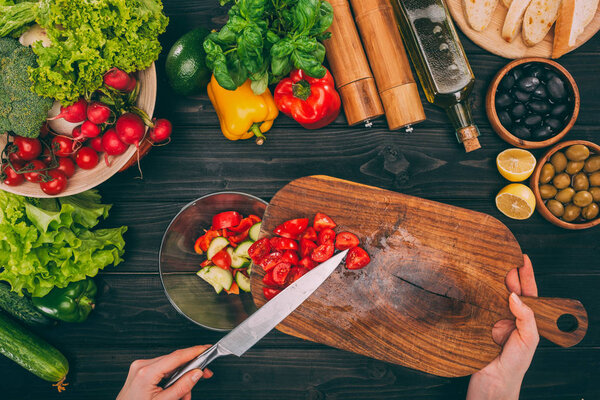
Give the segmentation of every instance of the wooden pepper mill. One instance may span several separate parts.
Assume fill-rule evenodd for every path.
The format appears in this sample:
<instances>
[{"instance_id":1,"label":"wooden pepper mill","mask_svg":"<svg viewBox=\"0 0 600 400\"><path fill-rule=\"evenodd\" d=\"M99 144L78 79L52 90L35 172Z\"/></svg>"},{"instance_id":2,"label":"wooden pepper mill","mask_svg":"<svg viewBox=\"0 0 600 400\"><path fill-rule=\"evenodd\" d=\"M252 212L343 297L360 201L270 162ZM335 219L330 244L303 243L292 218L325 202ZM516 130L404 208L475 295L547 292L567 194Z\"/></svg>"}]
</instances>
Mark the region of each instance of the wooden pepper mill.
<instances>
[{"instance_id":1,"label":"wooden pepper mill","mask_svg":"<svg viewBox=\"0 0 600 400\"><path fill-rule=\"evenodd\" d=\"M350 126L379 117L384 113L375 82L353 19L348 0L326 0L332 5L334 12L334 20L328 31L332 32L332 37L324 42L327 52L327 57L335 80L336 86L340 94L346 117Z\"/></svg>"},{"instance_id":2,"label":"wooden pepper mill","mask_svg":"<svg viewBox=\"0 0 600 400\"><path fill-rule=\"evenodd\" d=\"M425 120L425 116L417 85L414 79L400 33L397 27L392 6L388 0L350 0L355 18L370 65L373 72L380 97L384 107L389 129L396 130Z\"/></svg>"}]
</instances>

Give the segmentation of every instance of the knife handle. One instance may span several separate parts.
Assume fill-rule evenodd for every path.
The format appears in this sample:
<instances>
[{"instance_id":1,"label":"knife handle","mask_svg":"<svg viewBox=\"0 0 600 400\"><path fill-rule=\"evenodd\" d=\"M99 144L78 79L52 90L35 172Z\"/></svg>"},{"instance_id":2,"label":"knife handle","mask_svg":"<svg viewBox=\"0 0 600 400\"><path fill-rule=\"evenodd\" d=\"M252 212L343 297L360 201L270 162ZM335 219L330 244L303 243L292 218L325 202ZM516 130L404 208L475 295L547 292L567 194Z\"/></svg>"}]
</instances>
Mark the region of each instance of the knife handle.
<instances>
[{"instance_id":1,"label":"knife handle","mask_svg":"<svg viewBox=\"0 0 600 400\"><path fill-rule=\"evenodd\" d=\"M173 384L185 374L190 371L194 369L204 369L206 366L217 358L221 356L227 355L232 353L224 351L217 343L180 369L174 372L163 387L165 389Z\"/></svg>"}]
</instances>

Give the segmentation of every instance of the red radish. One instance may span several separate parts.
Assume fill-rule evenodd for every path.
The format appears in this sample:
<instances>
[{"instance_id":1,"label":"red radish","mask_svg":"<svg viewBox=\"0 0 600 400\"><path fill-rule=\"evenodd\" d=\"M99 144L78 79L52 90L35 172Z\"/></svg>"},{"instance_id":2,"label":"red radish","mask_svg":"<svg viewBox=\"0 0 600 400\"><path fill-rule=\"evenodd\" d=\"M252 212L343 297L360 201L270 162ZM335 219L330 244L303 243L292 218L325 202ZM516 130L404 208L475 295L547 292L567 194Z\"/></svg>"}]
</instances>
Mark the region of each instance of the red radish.
<instances>
[{"instance_id":1,"label":"red radish","mask_svg":"<svg viewBox=\"0 0 600 400\"><path fill-rule=\"evenodd\" d=\"M100 102L93 102L88 105L87 110L87 119L92 123L98 125L102 124L107 122L110 117L111 113L111 109L106 105Z\"/></svg>"},{"instance_id":2,"label":"red radish","mask_svg":"<svg viewBox=\"0 0 600 400\"><path fill-rule=\"evenodd\" d=\"M132 76L130 76L130 82L128 86L123 90L128 93L133 91L135 89L137 82L136 78Z\"/></svg>"},{"instance_id":3,"label":"red radish","mask_svg":"<svg viewBox=\"0 0 600 400\"><path fill-rule=\"evenodd\" d=\"M141 118L135 114L131 113L125 113L119 117L116 123L115 129L118 136L121 141L127 144L132 144L139 148L139 143L143 138L145 130L145 125Z\"/></svg>"},{"instance_id":4,"label":"red radish","mask_svg":"<svg viewBox=\"0 0 600 400\"><path fill-rule=\"evenodd\" d=\"M96 151L102 153L100 152L104 152L104 149L102 145L102 138L104 137L99 135L91 139L89 143L90 147L91 147Z\"/></svg>"},{"instance_id":5,"label":"red radish","mask_svg":"<svg viewBox=\"0 0 600 400\"><path fill-rule=\"evenodd\" d=\"M75 123L83 122L86 118L87 103L84 99L80 99L72 105L65 107L61 106L60 112L57 116L47 119L50 120L54 120L62 118L68 122Z\"/></svg>"},{"instance_id":6,"label":"red radish","mask_svg":"<svg viewBox=\"0 0 600 400\"><path fill-rule=\"evenodd\" d=\"M81 130L81 125L79 125L74 128L73 127L72 133L71 135L74 141L73 144L74 147L76 143L76 142L85 140L85 136L83 134Z\"/></svg>"},{"instance_id":7,"label":"red radish","mask_svg":"<svg viewBox=\"0 0 600 400\"><path fill-rule=\"evenodd\" d=\"M119 155L125 152L129 146L121 141L115 130L111 128L105 132L105 133L102 137L102 141L101 145L102 151L105 151L109 155Z\"/></svg>"},{"instance_id":8,"label":"red radish","mask_svg":"<svg viewBox=\"0 0 600 400\"><path fill-rule=\"evenodd\" d=\"M172 126L171 122L165 119L159 119L154 121L154 127L149 130L149 136L152 141L157 142L161 142L168 139L172 132Z\"/></svg>"},{"instance_id":9,"label":"red radish","mask_svg":"<svg viewBox=\"0 0 600 400\"><path fill-rule=\"evenodd\" d=\"M127 73L115 67L108 71L104 76L104 84L109 87L111 87L117 90L126 90L130 85L131 78Z\"/></svg>"},{"instance_id":10,"label":"red radish","mask_svg":"<svg viewBox=\"0 0 600 400\"><path fill-rule=\"evenodd\" d=\"M92 138L98 136L100 133L100 128L89 120L86 120L81 126L81 131L82 135L88 138Z\"/></svg>"}]
</instances>

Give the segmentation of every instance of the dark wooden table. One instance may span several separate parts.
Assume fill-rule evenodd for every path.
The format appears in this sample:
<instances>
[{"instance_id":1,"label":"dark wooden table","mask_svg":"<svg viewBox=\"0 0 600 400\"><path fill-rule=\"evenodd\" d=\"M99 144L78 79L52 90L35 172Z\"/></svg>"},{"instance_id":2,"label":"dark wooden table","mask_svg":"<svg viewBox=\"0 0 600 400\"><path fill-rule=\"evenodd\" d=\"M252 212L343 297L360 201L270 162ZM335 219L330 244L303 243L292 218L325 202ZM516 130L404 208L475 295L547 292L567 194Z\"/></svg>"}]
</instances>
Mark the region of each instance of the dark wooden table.
<instances>
[{"instance_id":1,"label":"dark wooden table","mask_svg":"<svg viewBox=\"0 0 600 400\"><path fill-rule=\"evenodd\" d=\"M537 214L523 222L508 219L495 209L493 197L507 182L496 172L495 156L508 146L491 130L484 112L484 93L495 72L508 61L488 53L460 35L477 79L474 92L474 115L482 134L482 149L466 155L454 135L444 112L424 101L427 117L410 135L388 131L384 120L377 120L371 130L361 126L349 128L343 115L326 129L308 132L287 117L279 117L264 146L258 148L252 141L230 142L219 131L217 118L207 96L184 98L174 95L164 79L164 55L178 36L198 25L216 27L224 23L226 12L215 0L197 1L167 0L164 7L172 22L162 40L165 50L158 63L159 85L156 115L171 119L175 129L171 145L155 149L143 160L144 180L135 179L138 173L135 167L99 186L105 200L114 205L107 225L128 225L126 261L117 267L109 267L97 277L102 293L95 311L82 325L63 324L42 334L70 359L69 389L59 396L51 386L2 357L0 367L3 372L2 399L113 399L121 388L132 360L158 356L179 348L218 341L222 334L200 328L179 315L167 301L158 276L158 251L164 230L181 207L204 194L224 190L243 191L269 200L278 189L295 178L313 174L326 174L488 213L506 223L533 261L540 295L581 299L589 314L590 326L585 339L575 348L562 349L543 339L524 381L521 399L600 399L600 228L577 232L563 230L548 223ZM211 366L216 376L197 385L193 398L212 399L329 399L462 399L466 392L468 378L452 379L437 377L287 336L274 330L241 358L222 358ZM579 84L582 106L578 121L566 138L599 141L600 89L598 78L600 59L600 35L560 60ZM400 173L397 160L403 156L410 162L407 174Z\"/></svg>"}]
</instances>

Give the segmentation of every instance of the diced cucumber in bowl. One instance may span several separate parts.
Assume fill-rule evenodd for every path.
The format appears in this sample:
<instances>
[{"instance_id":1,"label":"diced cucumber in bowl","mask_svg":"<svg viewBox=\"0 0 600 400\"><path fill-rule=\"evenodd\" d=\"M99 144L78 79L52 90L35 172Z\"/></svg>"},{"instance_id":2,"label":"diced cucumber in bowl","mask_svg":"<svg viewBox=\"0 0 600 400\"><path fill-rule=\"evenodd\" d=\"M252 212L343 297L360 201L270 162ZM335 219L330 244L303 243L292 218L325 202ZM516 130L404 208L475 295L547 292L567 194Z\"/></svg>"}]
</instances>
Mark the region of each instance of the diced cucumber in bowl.
<instances>
[{"instance_id":1,"label":"diced cucumber in bowl","mask_svg":"<svg viewBox=\"0 0 600 400\"><path fill-rule=\"evenodd\" d=\"M235 280L238 286L242 291L246 292L250 292L250 287L251 289L250 283L250 279L246 276L240 271L237 271L235 275Z\"/></svg>"},{"instance_id":2,"label":"diced cucumber in bowl","mask_svg":"<svg viewBox=\"0 0 600 400\"><path fill-rule=\"evenodd\" d=\"M228 290L230 289L233 282L233 277L231 272L223 269L216 266L210 266L204 268L197 272L197 275L211 285L212 285L216 293L220 293L223 289Z\"/></svg>"},{"instance_id":3,"label":"diced cucumber in bowl","mask_svg":"<svg viewBox=\"0 0 600 400\"><path fill-rule=\"evenodd\" d=\"M250 240L248 240L239 244L237 248L235 249L234 254L239 257L248 258L246 259L250 258L249 253L248 255L248 250L252 245L254 242Z\"/></svg>"},{"instance_id":4,"label":"diced cucumber in bowl","mask_svg":"<svg viewBox=\"0 0 600 400\"><path fill-rule=\"evenodd\" d=\"M220 251L225 248L230 244L227 238L219 236L219 237L214 238L210 243L207 252L207 258L208 260L212 259L212 257Z\"/></svg>"},{"instance_id":5,"label":"diced cucumber in bowl","mask_svg":"<svg viewBox=\"0 0 600 400\"><path fill-rule=\"evenodd\" d=\"M243 257L236 255L234 249L231 247L227 247L227 251L231 258L231 267L236 269L241 268L247 268L250 263L251 262L247 259Z\"/></svg>"},{"instance_id":6,"label":"diced cucumber in bowl","mask_svg":"<svg viewBox=\"0 0 600 400\"><path fill-rule=\"evenodd\" d=\"M251 227L249 231L249 236L252 241L257 241L258 239L261 228L261 222L258 222Z\"/></svg>"}]
</instances>

